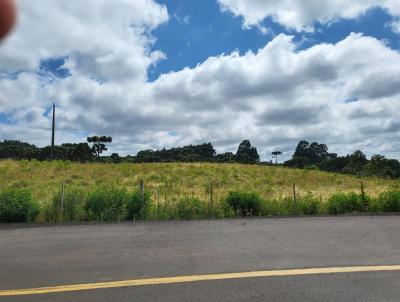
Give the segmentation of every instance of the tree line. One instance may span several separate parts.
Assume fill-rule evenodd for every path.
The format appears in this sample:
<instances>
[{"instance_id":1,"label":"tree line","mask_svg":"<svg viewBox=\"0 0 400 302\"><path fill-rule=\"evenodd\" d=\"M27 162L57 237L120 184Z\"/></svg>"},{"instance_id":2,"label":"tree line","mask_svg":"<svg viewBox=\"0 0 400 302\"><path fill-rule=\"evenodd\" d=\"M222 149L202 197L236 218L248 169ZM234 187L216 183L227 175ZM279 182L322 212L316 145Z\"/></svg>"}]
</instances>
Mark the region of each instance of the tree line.
<instances>
[{"instance_id":1,"label":"tree line","mask_svg":"<svg viewBox=\"0 0 400 302\"><path fill-rule=\"evenodd\" d=\"M87 143L63 144L54 148L54 159L59 160L68 160L76 162L88 162L93 161L119 163L123 162L138 163L197 162L237 163L246 164L263 164L272 165L272 161L261 163L257 149L248 140L244 140L238 147L236 153L230 152L217 154L211 143L200 144L168 149L139 151L136 156L121 156L114 152L111 156L100 156L102 152L107 150L106 144L112 142L112 138L104 136L99 137L95 136L87 138ZM395 159L389 159L382 155L374 155L369 159L362 151L358 150L345 156L339 156L335 153L329 153L327 145L314 142L300 141L291 159L283 163L285 167L301 169L311 169L337 173L351 174L361 176L375 176L385 178L400 178L400 162ZM25 159L30 160L35 159L40 161L49 160L51 156L51 146L40 148L28 143L14 140L6 140L0 143L0 159L10 158L20 160ZM276 159L281 152L275 151L272 155Z\"/></svg>"},{"instance_id":2,"label":"tree line","mask_svg":"<svg viewBox=\"0 0 400 302\"><path fill-rule=\"evenodd\" d=\"M88 143L68 144L63 144L54 148L54 159L59 160L67 160L79 162L86 162L93 161L118 163L123 162L141 163L194 162L210 162L231 163L254 164L260 163L260 158L256 148L252 146L248 140L243 141L239 146L237 152L234 154L230 152L222 154L217 154L211 143L206 143L198 145L192 145L176 148L156 150L147 150L139 151L136 156L120 156L116 153L111 154L111 156L100 156L103 151L107 151L106 143L112 142L112 138L104 136L100 137L95 136L87 138ZM42 161L51 159L51 146L40 148L28 143L15 140L6 140L0 143L0 159L7 159L7 158L19 160L25 159L30 160L34 159Z\"/></svg>"},{"instance_id":3,"label":"tree line","mask_svg":"<svg viewBox=\"0 0 400 302\"><path fill-rule=\"evenodd\" d=\"M351 174L361 176L375 176L385 178L400 178L400 162L395 159L388 159L382 155L373 155L370 160L362 151L358 150L351 154L344 156L339 156L335 153L328 153L328 147L324 144L320 144L316 142L310 143L306 141L300 141L292 158L284 163L284 166L293 168L306 169L316 169L329 172Z\"/></svg>"}]
</instances>

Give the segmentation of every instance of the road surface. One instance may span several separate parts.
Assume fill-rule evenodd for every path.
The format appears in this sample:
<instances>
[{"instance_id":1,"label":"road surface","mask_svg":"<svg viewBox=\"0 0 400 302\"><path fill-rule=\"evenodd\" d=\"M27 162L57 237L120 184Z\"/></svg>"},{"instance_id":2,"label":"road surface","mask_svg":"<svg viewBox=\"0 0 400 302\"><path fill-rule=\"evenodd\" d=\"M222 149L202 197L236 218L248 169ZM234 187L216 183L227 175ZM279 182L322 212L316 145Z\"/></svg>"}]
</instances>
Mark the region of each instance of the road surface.
<instances>
[{"instance_id":1,"label":"road surface","mask_svg":"<svg viewBox=\"0 0 400 302\"><path fill-rule=\"evenodd\" d=\"M0 227L0 301L162 301L387 301L400 301L400 216L365 217L293 218L227 220L223 221L157 222L18 228ZM31 289L28 295L20 295L22 289ZM36 288L49 287L41 294Z\"/></svg>"}]
</instances>

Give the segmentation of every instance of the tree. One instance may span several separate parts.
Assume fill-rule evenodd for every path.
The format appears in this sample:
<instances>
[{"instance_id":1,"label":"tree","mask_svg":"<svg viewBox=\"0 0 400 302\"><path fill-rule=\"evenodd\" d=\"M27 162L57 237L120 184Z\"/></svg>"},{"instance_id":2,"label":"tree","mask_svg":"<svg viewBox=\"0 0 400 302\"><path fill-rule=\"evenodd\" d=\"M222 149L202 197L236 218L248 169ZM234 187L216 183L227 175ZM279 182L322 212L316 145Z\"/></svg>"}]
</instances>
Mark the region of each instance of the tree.
<instances>
[{"instance_id":1,"label":"tree","mask_svg":"<svg viewBox=\"0 0 400 302\"><path fill-rule=\"evenodd\" d=\"M239 146L237 152L235 156L236 157L236 161L243 164L255 164L260 162L260 159L256 148L251 146L251 144L249 140L244 140Z\"/></svg>"},{"instance_id":2,"label":"tree","mask_svg":"<svg viewBox=\"0 0 400 302\"><path fill-rule=\"evenodd\" d=\"M227 153L217 154L214 158L216 162L221 163L234 163L235 161L235 155L231 152L225 152Z\"/></svg>"},{"instance_id":3,"label":"tree","mask_svg":"<svg viewBox=\"0 0 400 302\"><path fill-rule=\"evenodd\" d=\"M275 160L276 166L278 163L278 156L281 156L282 154L282 152L280 151L276 151L272 152L272 157L276 159Z\"/></svg>"},{"instance_id":4,"label":"tree","mask_svg":"<svg viewBox=\"0 0 400 302\"><path fill-rule=\"evenodd\" d=\"M303 168L309 165L313 165L320 166L324 161L331 160L337 158L337 153L328 153L328 147L324 144L320 144L316 142L311 143L304 141L300 141L291 160L286 162L285 165L290 167Z\"/></svg>"},{"instance_id":5,"label":"tree","mask_svg":"<svg viewBox=\"0 0 400 302\"><path fill-rule=\"evenodd\" d=\"M120 163L121 161L121 156L120 158L119 154L115 153L113 153L110 157L113 163Z\"/></svg>"},{"instance_id":6,"label":"tree","mask_svg":"<svg viewBox=\"0 0 400 302\"><path fill-rule=\"evenodd\" d=\"M106 143L111 143L113 138L105 136L97 137L99 136L94 136L92 137L88 137L87 139L88 143L92 143L92 152L96 154L97 159L101 158L100 157L100 155L103 151L107 151L109 149L106 147Z\"/></svg>"},{"instance_id":7,"label":"tree","mask_svg":"<svg viewBox=\"0 0 400 302\"><path fill-rule=\"evenodd\" d=\"M366 156L362 151L358 150L353 153L353 154L348 156L349 160L349 162L343 170L344 173L360 175L363 170L364 166L368 163L368 160Z\"/></svg>"},{"instance_id":8,"label":"tree","mask_svg":"<svg viewBox=\"0 0 400 302\"><path fill-rule=\"evenodd\" d=\"M342 173L344 169L349 163L350 161L349 156L340 156L342 157L338 157L326 160L322 162L319 166L321 170L325 171L338 173Z\"/></svg>"},{"instance_id":9,"label":"tree","mask_svg":"<svg viewBox=\"0 0 400 302\"><path fill-rule=\"evenodd\" d=\"M396 178L400 177L400 162L394 159L388 159L384 157L386 156L380 155L374 155L363 168L363 172L367 175L380 177L383 178Z\"/></svg>"}]
</instances>

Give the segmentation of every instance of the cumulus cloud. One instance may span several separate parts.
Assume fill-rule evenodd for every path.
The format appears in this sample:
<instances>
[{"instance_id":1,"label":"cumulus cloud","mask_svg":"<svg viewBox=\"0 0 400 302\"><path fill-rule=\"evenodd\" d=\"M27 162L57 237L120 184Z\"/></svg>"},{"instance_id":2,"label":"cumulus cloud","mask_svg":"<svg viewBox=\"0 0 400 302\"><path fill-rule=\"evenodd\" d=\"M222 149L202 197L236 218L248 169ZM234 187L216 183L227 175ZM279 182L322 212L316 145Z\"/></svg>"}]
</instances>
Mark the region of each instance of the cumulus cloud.
<instances>
[{"instance_id":1,"label":"cumulus cloud","mask_svg":"<svg viewBox=\"0 0 400 302\"><path fill-rule=\"evenodd\" d=\"M351 152L353 148L370 149L371 140L379 141L390 140L399 135L394 132L383 131L378 139L376 133L371 137L361 130L372 122L372 126L378 133L383 120L395 120L399 117L398 108L400 65L400 53L388 48L378 40L358 34L352 34L337 44L321 44L302 51L298 51L290 36L280 35L256 53L248 52L242 56L237 53L210 58L195 68L164 75L151 85L151 90L156 99L169 103L186 113L191 112L213 122L203 139L210 137L221 140L225 137L235 138L236 141L249 136L258 146L265 146L266 153L276 148L291 152L299 138L314 139L328 143L339 152ZM355 118L350 113L373 106L380 116L359 116ZM398 146L393 141L391 152L397 152ZM345 103L350 98L359 100L353 103Z\"/></svg>"},{"instance_id":2,"label":"cumulus cloud","mask_svg":"<svg viewBox=\"0 0 400 302\"><path fill-rule=\"evenodd\" d=\"M241 140L250 138L265 159L276 149L286 152L287 158L300 139L316 140L329 145L334 152L350 152L360 148L370 153L381 152L391 156L399 156L399 139L398 124L400 108L400 53L389 48L379 40L359 34L352 34L336 44L321 44L299 51L291 36L281 34L256 52L234 53L209 58L197 66L162 75L154 82L147 81L147 70L165 56L161 52L150 50L154 39L150 31L169 19L166 7L149 0L94 0L82 2L44 0L30 1L21 1L23 16L15 34L0 49L0 111L10 116L11 123L0 123L0 137L22 139L45 146L50 140L50 125L49 106L52 99L57 101L57 142L83 140L88 134L111 135L115 139L110 151L133 154L143 148L158 148L211 141L219 151L234 151ZM65 79L40 68L50 58L61 58L62 68L69 70Z\"/></svg>"},{"instance_id":3,"label":"cumulus cloud","mask_svg":"<svg viewBox=\"0 0 400 302\"><path fill-rule=\"evenodd\" d=\"M400 34L400 19L398 19L388 23L387 26L395 33Z\"/></svg>"},{"instance_id":4,"label":"cumulus cloud","mask_svg":"<svg viewBox=\"0 0 400 302\"><path fill-rule=\"evenodd\" d=\"M243 27L248 28L254 26L259 26L266 18L270 17L274 21L290 29L294 29L298 31L311 31L315 22L326 23L332 22L339 18L352 19L364 14L367 10L376 7L385 8L391 15L400 16L400 2L396 0L320 0L322 1L306 0L293 1L289 0L276 1L254 0L250 1L238 0L218 0L222 10L229 11L235 15L243 17Z\"/></svg>"}]
</instances>

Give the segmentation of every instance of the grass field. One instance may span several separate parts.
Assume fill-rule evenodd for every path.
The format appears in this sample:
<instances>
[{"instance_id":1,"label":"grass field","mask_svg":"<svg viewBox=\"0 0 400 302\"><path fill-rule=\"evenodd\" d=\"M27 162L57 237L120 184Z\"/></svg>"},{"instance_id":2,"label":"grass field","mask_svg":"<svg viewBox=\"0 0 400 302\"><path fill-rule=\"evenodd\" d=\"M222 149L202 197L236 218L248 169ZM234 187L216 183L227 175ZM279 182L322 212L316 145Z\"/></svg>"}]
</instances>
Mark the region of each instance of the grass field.
<instances>
[{"instance_id":1,"label":"grass field","mask_svg":"<svg viewBox=\"0 0 400 302\"><path fill-rule=\"evenodd\" d=\"M88 190L99 185L111 185L125 188L132 190L137 189L139 180L144 180L146 189L150 192L152 201L158 203L162 203L177 200L183 197L195 197L205 200L210 200L210 183L213 182L213 200L219 200L227 195L229 191L236 190L252 191L257 193L264 198L277 198L292 196L292 184L296 183L296 189L299 194L312 192L321 199L325 200L334 193L341 192L360 192L360 182L364 183L366 193L371 197L375 197L385 190L400 188L400 180L390 180L374 178L359 178L346 175L327 173L318 171L289 169L280 167L260 166L249 166L234 164L191 163L151 164L106 164L90 163L84 164L64 162L17 161L6 160L0 162L0 189L12 186L28 188L32 190L34 198L41 204L47 204L60 189L62 183L64 182L66 187L70 186L87 188Z\"/></svg>"}]
</instances>

